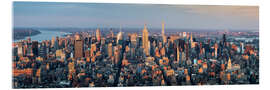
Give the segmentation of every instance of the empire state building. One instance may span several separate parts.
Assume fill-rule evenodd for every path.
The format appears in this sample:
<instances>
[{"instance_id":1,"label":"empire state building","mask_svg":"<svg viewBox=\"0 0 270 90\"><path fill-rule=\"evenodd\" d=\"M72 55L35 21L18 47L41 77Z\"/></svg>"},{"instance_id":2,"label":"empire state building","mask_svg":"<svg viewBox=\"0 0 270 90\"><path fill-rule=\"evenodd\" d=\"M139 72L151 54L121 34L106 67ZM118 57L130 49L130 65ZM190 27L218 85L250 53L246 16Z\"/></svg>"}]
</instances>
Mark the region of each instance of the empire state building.
<instances>
[{"instance_id":1,"label":"empire state building","mask_svg":"<svg viewBox=\"0 0 270 90\"><path fill-rule=\"evenodd\" d=\"M145 23L144 28L142 31L142 38L143 42L142 42L144 50L144 53L147 55L149 55L149 50L150 46L148 37L149 35L148 36L148 31L146 25Z\"/></svg>"}]
</instances>

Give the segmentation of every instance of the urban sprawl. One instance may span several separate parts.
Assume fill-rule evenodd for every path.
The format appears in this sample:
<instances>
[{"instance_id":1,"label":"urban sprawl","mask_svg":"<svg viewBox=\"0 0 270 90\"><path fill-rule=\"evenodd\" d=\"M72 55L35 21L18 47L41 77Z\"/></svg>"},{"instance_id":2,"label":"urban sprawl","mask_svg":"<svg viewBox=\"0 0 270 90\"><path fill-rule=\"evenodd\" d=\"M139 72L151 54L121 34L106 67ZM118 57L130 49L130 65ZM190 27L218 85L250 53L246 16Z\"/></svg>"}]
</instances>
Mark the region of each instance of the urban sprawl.
<instances>
[{"instance_id":1,"label":"urban sprawl","mask_svg":"<svg viewBox=\"0 0 270 90\"><path fill-rule=\"evenodd\" d=\"M36 41L29 38L19 41L13 43L12 67L13 69L12 84L13 88L56 88L79 87L115 87L138 86L169 86L192 85L222 85L245 84L259 84L259 45L258 32L234 32L228 31L202 32L185 32L165 33L164 23L162 23L161 33L150 33L152 30L148 30L146 24L141 32L131 33L126 33L121 31L117 32L113 30L107 30L105 35L98 27L95 32L77 32L69 34L64 37L54 37L50 40Z\"/></svg>"}]
</instances>

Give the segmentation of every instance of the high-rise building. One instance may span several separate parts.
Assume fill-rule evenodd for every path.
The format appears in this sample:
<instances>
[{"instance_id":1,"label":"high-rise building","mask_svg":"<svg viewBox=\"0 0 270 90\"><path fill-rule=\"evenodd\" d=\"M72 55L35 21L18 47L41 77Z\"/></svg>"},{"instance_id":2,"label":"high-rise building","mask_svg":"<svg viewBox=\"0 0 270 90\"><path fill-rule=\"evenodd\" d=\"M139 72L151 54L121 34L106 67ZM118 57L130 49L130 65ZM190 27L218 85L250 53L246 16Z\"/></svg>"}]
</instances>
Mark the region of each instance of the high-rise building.
<instances>
[{"instance_id":1,"label":"high-rise building","mask_svg":"<svg viewBox=\"0 0 270 90\"><path fill-rule=\"evenodd\" d=\"M190 41L192 44L193 40L192 33L190 33Z\"/></svg>"},{"instance_id":2,"label":"high-rise building","mask_svg":"<svg viewBox=\"0 0 270 90\"><path fill-rule=\"evenodd\" d=\"M88 57L90 57L90 50L88 49L89 50L85 50L84 56L87 58Z\"/></svg>"},{"instance_id":3,"label":"high-rise building","mask_svg":"<svg viewBox=\"0 0 270 90\"><path fill-rule=\"evenodd\" d=\"M31 38L29 36L27 39L27 43L31 43Z\"/></svg>"},{"instance_id":4,"label":"high-rise building","mask_svg":"<svg viewBox=\"0 0 270 90\"><path fill-rule=\"evenodd\" d=\"M185 49L186 60L188 60L189 54L189 43L186 43L185 46L186 46Z\"/></svg>"},{"instance_id":5,"label":"high-rise building","mask_svg":"<svg viewBox=\"0 0 270 90\"><path fill-rule=\"evenodd\" d=\"M97 41L100 41L101 39L101 35L99 27L98 29L97 27L96 34Z\"/></svg>"},{"instance_id":6,"label":"high-rise building","mask_svg":"<svg viewBox=\"0 0 270 90\"><path fill-rule=\"evenodd\" d=\"M118 62L120 59L120 46L115 46L114 49L114 62L113 60L114 64L118 64Z\"/></svg>"},{"instance_id":7,"label":"high-rise building","mask_svg":"<svg viewBox=\"0 0 270 90\"><path fill-rule=\"evenodd\" d=\"M113 30L111 28L110 33L110 37L113 38L114 36Z\"/></svg>"},{"instance_id":8,"label":"high-rise building","mask_svg":"<svg viewBox=\"0 0 270 90\"><path fill-rule=\"evenodd\" d=\"M149 55L149 48L150 44L149 46L148 32L146 25L145 23L144 28L142 31L142 42L144 50L144 53L147 55Z\"/></svg>"},{"instance_id":9,"label":"high-rise building","mask_svg":"<svg viewBox=\"0 0 270 90\"><path fill-rule=\"evenodd\" d=\"M240 45L241 49L240 50L241 54L243 54L245 50L244 49L244 43L241 42Z\"/></svg>"},{"instance_id":10,"label":"high-rise building","mask_svg":"<svg viewBox=\"0 0 270 90\"><path fill-rule=\"evenodd\" d=\"M93 57L95 54L97 47L95 43L93 44L91 44L90 57Z\"/></svg>"},{"instance_id":11,"label":"high-rise building","mask_svg":"<svg viewBox=\"0 0 270 90\"><path fill-rule=\"evenodd\" d=\"M134 48L136 47L137 43L137 34L135 33L134 33L130 34L131 47Z\"/></svg>"},{"instance_id":12,"label":"high-rise building","mask_svg":"<svg viewBox=\"0 0 270 90\"><path fill-rule=\"evenodd\" d=\"M57 35L56 38L54 45L55 50L58 50L59 48L59 37Z\"/></svg>"},{"instance_id":13,"label":"high-rise building","mask_svg":"<svg viewBox=\"0 0 270 90\"><path fill-rule=\"evenodd\" d=\"M218 44L216 43L215 42L214 47L215 52L214 52L215 54L215 58L217 58L217 53L218 55L217 51L218 53Z\"/></svg>"},{"instance_id":14,"label":"high-rise building","mask_svg":"<svg viewBox=\"0 0 270 90\"><path fill-rule=\"evenodd\" d=\"M108 52L108 56L111 57L113 56L113 50L112 46L113 48L112 43L109 43L108 46L108 50L107 48Z\"/></svg>"},{"instance_id":15,"label":"high-rise building","mask_svg":"<svg viewBox=\"0 0 270 90\"><path fill-rule=\"evenodd\" d=\"M182 36L183 34L183 38L184 38L188 35L187 34L186 32L183 32Z\"/></svg>"},{"instance_id":16,"label":"high-rise building","mask_svg":"<svg viewBox=\"0 0 270 90\"><path fill-rule=\"evenodd\" d=\"M119 41L123 39L123 36L121 30L117 35L117 43L119 43Z\"/></svg>"},{"instance_id":17,"label":"high-rise building","mask_svg":"<svg viewBox=\"0 0 270 90\"><path fill-rule=\"evenodd\" d=\"M55 37L52 37L51 43L51 47L55 47L54 46L56 40L55 39Z\"/></svg>"},{"instance_id":18,"label":"high-rise building","mask_svg":"<svg viewBox=\"0 0 270 90\"><path fill-rule=\"evenodd\" d=\"M43 41L40 45L39 52L39 56L45 58L47 54L47 52L46 49L47 51L46 45L45 41L44 43Z\"/></svg>"},{"instance_id":19,"label":"high-rise building","mask_svg":"<svg viewBox=\"0 0 270 90\"><path fill-rule=\"evenodd\" d=\"M39 54L38 49L38 41L32 41L32 50L33 54L35 57L38 56L38 52Z\"/></svg>"},{"instance_id":20,"label":"high-rise building","mask_svg":"<svg viewBox=\"0 0 270 90\"><path fill-rule=\"evenodd\" d=\"M75 70L74 66L74 62L69 62L68 67L69 72L68 76L68 80L71 80L72 79L74 75L76 70Z\"/></svg>"},{"instance_id":21,"label":"high-rise building","mask_svg":"<svg viewBox=\"0 0 270 90\"><path fill-rule=\"evenodd\" d=\"M227 66L227 70L231 70L232 66L231 65L231 59L229 58Z\"/></svg>"},{"instance_id":22,"label":"high-rise building","mask_svg":"<svg viewBox=\"0 0 270 90\"><path fill-rule=\"evenodd\" d=\"M164 22L162 22L162 35L163 43L166 43L167 41L167 39L165 33L164 26Z\"/></svg>"},{"instance_id":23,"label":"high-rise building","mask_svg":"<svg viewBox=\"0 0 270 90\"><path fill-rule=\"evenodd\" d=\"M19 41L18 46L17 52L19 57L23 57L24 55L24 49L23 44L24 43L20 42Z\"/></svg>"},{"instance_id":24,"label":"high-rise building","mask_svg":"<svg viewBox=\"0 0 270 90\"><path fill-rule=\"evenodd\" d=\"M180 52L179 47L178 45L176 50L178 51L176 51L177 57L177 62L179 62L180 58Z\"/></svg>"},{"instance_id":25,"label":"high-rise building","mask_svg":"<svg viewBox=\"0 0 270 90\"><path fill-rule=\"evenodd\" d=\"M74 48L75 50L74 49L75 53L75 58L79 58L83 57L83 51L84 53L83 48L83 41L79 35L80 34L76 34L75 37L76 37L75 42Z\"/></svg>"},{"instance_id":26,"label":"high-rise building","mask_svg":"<svg viewBox=\"0 0 270 90\"><path fill-rule=\"evenodd\" d=\"M61 49L57 50L56 50L55 54L56 58L61 58L62 54L63 54L63 50Z\"/></svg>"},{"instance_id":27,"label":"high-rise building","mask_svg":"<svg viewBox=\"0 0 270 90\"><path fill-rule=\"evenodd\" d=\"M226 34L223 34L223 46L226 46Z\"/></svg>"}]
</instances>

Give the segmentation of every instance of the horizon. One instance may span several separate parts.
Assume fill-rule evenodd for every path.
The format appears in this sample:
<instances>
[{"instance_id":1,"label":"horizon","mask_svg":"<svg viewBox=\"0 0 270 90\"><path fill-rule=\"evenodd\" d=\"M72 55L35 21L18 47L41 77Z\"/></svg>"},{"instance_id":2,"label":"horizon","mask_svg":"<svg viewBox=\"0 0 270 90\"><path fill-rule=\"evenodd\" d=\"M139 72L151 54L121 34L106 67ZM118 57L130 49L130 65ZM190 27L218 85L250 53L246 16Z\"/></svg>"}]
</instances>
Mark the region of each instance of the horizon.
<instances>
[{"instance_id":1,"label":"horizon","mask_svg":"<svg viewBox=\"0 0 270 90\"><path fill-rule=\"evenodd\" d=\"M85 30L83 31L96 30L98 28L103 31L104 29L104 31L112 29L113 30L119 30L120 28L120 27L13 27L13 31L15 29L29 29L46 30L56 30L57 32L57 28L59 32L59 28L60 29L63 29L61 30L60 31L66 30L64 29L73 30L71 29L76 30ZM167 29L168 30L176 30L183 31L187 32L187 30L194 31L222 31L239 32L257 32L260 30L258 29L208 29L192 28L165 28L165 33ZM143 27L121 27L121 28L124 32L126 30L139 30L139 31L143 29ZM162 29L160 28L155 28L147 27L148 31L159 31Z\"/></svg>"}]
</instances>

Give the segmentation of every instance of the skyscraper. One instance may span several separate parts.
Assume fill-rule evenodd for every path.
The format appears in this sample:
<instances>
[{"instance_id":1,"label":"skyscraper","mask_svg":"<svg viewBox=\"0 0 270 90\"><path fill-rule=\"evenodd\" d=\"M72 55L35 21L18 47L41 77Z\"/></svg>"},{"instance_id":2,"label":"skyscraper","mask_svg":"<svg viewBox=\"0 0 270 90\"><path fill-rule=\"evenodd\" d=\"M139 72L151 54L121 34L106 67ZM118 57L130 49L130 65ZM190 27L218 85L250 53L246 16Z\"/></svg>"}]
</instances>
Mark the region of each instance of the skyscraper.
<instances>
[{"instance_id":1,"label":"skyscraper","mask_svg":"<svg viewBox=\"0 0 270 90\"><path fill-rule=\"evenodd\" d=\"M75 37L76 38L75 41L74 50L75 48L74 52L75 50L75 58L79 58L83 57L83 41L80 36L81 35L76 34Z\"/></svg>"},{"instance_id":2,"label":"skyscraper","mask_svg":"<svg viewBox=\"0 0 270 90\"><path fill-rule=\"evenodd\" d=\"M167 41L165 34L164 26L164 22L162 22L162 35L163 43L166 43Z\"/></svg>"},{"instance_id":3,"label":"skyscraper","mask_svg":"<svg viewBox=\"0 0 270 90\"><path fill-rule=\"evenodd\" d=\"M143 42L142 42L144 50L144 53L147 55L149 55L149 45L148 32L146 25L145 23L144 28L142 31L142 37L143 41L142 39Z\"/></svg>"},{"instance_id":4,"label":"skyscraper","mask_svg":"<svg viewBox=\"0 0 270 90\"><path fill-rule=\"evenodd\" d=\"M123 39L123 37L122 32L120 31L117 35L117 44L120 42L118 41Z\"/></svg>"},{"instance_id":5,"label":"skyscraper","mask_svg":"<svg viewBox=\"0 0 270 90\"><path fill-rule=\"evenodd\" d=\"M55 43L55 37L52 37L51 43L51 47L54 47Z\"/></svg>"},{"instance_id":6,"label":"skyscraper","mask_svg":"<svg viewBox=\"0 0 270 90\"><path fill-rule=\"evenodd\" d=\"M97 28L96 32L96 36L98 43L101 39L101 35L100 30L101 29Z\"/></svg>"},{"instance_id":7,"label":"skyscraper","mask_svg":"<svg viewBox=\"0 0 270 90\"><path fill-rule=\"evenodd\" d=\"M112 43L109 43L108 46L108 50L107 48L109 57L112 57L113 55L113 49L112 51L113 48Z\"/></svg>"},{"instance_id":8,"label":"skyscraper","mask_svg":"<svg viewBox=\"0 0 270 90\"><path fill-rule=\"evenodd\" d=\"M97 47L95 43L93 44L91 44L90 57L93 57L95 54Z\"/></svg>"},{"instance_id":9,"label":"skyscraper","mask_svg":"<svg viewBox=\"0 0 270 90\"><path fill-rule=\"evenodd\" d=\"M32 50L33 54L35 57L38 56L38 52L39 54L38 49L38 41L32 41Z\"/></svg>"},{"instance_id":10,"label":"skyscraper","mask_svg":"<svg viewBox=\"0 0 270 90\"><path fill-rule=\"evenodd\" d=\"M231 59L229 57L227 68L227 70L231 70L232 66L231 65Z\"/></svg>"},{"instance_id":11,"label":"skyscraper","mask_svg":"<svg viewBox=\"0 0 270 90\"><path fill-rule=\"evenodd\" d=\"M46 47L46 43L44 42L43 41L40 45L39 52L39 56L43 57L44 58L45 58L47 54L46 50L47 48Z\"/></svg>"},{"instance_id":12,"label":"skyscraper","mask_svg":"<svg viewBox=\"0 0 270 90\"><path fill-rule=\"evenodd\" d=\"M114 36L113 30L111 28L110 30L110 37L113 38Z\"/></svg>"},{"instance_id":13,"label":"skyscraper","mask_svg":"<svg viewBox=\"0 0 270 90\"><path fill-rule=\"evenodd\" d=\"M190 43L193 43L193 40L192 33L190 33Z\"/></svg>"},{"instance_id":14,"label":"skyscraper","mask_svg":"<svg viewBox=\"0 0 270 90\"><path fill-rule=\"evenodd\" d=\"M57 35L56 38L54 45L55 50L58 50L59 48L59 37Z\"/></svg>"},{"instance_id":15,"label":"skyscraper","mask_svg":"<svg viewBox=\"0 0 270 90\"><path fill-rule=\"evenodd\" d=\"M18 46L17 52L19 57L23 57L24 55L24 49L23 44L24 43L20 42L19 41Z\"/></svg>"},{"instance_id":16,"label":"skyscraper","mask_svg":"<svg viewBox=\"0 0 270 90\"><path fill-rule=\"evenodd\" d=\"M223 46L227 47L226 46L226 34L223 34Z\"/></svg>"},{"instance_id":17,"label":"skyscraper","mask_svg":"<svg viewBox=\"0 0 270 90\"><path fill-rule=\"evenodd\" d=\"M192 32L191 34L190 32L190 44L191 48L194 48L195 46L195 42L193 42Z\"/></svg>"},{"instance_id":18,"label":"skyscraper","mask_svg":"<svg viewBox=\"0 0 270 90\"><path fill-rule=\"evenodd\" d=\"M114 64L118 64L118 62L120 59L120 46L118 45L119 46L115 46L114 49L114 62L113 60Z\"/></svg>"},{"instance_id":19,"label":"skyscraper","mask_svg":"<svg viewBox=\"0 0 270 90\"><path fill-rule=\"evenodd\" d=\"M183 32L182 36L183 34L183 38L184 38L188 35L187 34L186 32Z\"/></svg>"},{"instance_id":20,"label":"skyscraper","mask_svg":"<svg viewBox=\"0 0 270 90\"><path fill-rule=\"evenodd\" d=\"M217 51L218 53L218 44L216 43L215 42L214 47L215 52L214 52L215 54L215 58L217 58L217 53L218 55Z\"/></svg>"},{"instance_id":21,"label":"skyscraper","mask_svg":"<svg viewBox=\"0 0 270 90\"><path fill-rule=\"evenodd\" d=\"M137 34L135 33L133 33L131 34L130 35L131 47L134 48L132 47L136 47L137 43Z\"/></svg>"},{"instance_id":22,"label":"skyscraper","mask_svg":"<svg viewBox=\"0 0 270 90\"><path fill-rule=\"evenodd\" d=\"M177 62L179 62L180 58L180 53L179 46L177 46L177 53L176 51L177 57Z\"/></svg>"}]
</instances>

